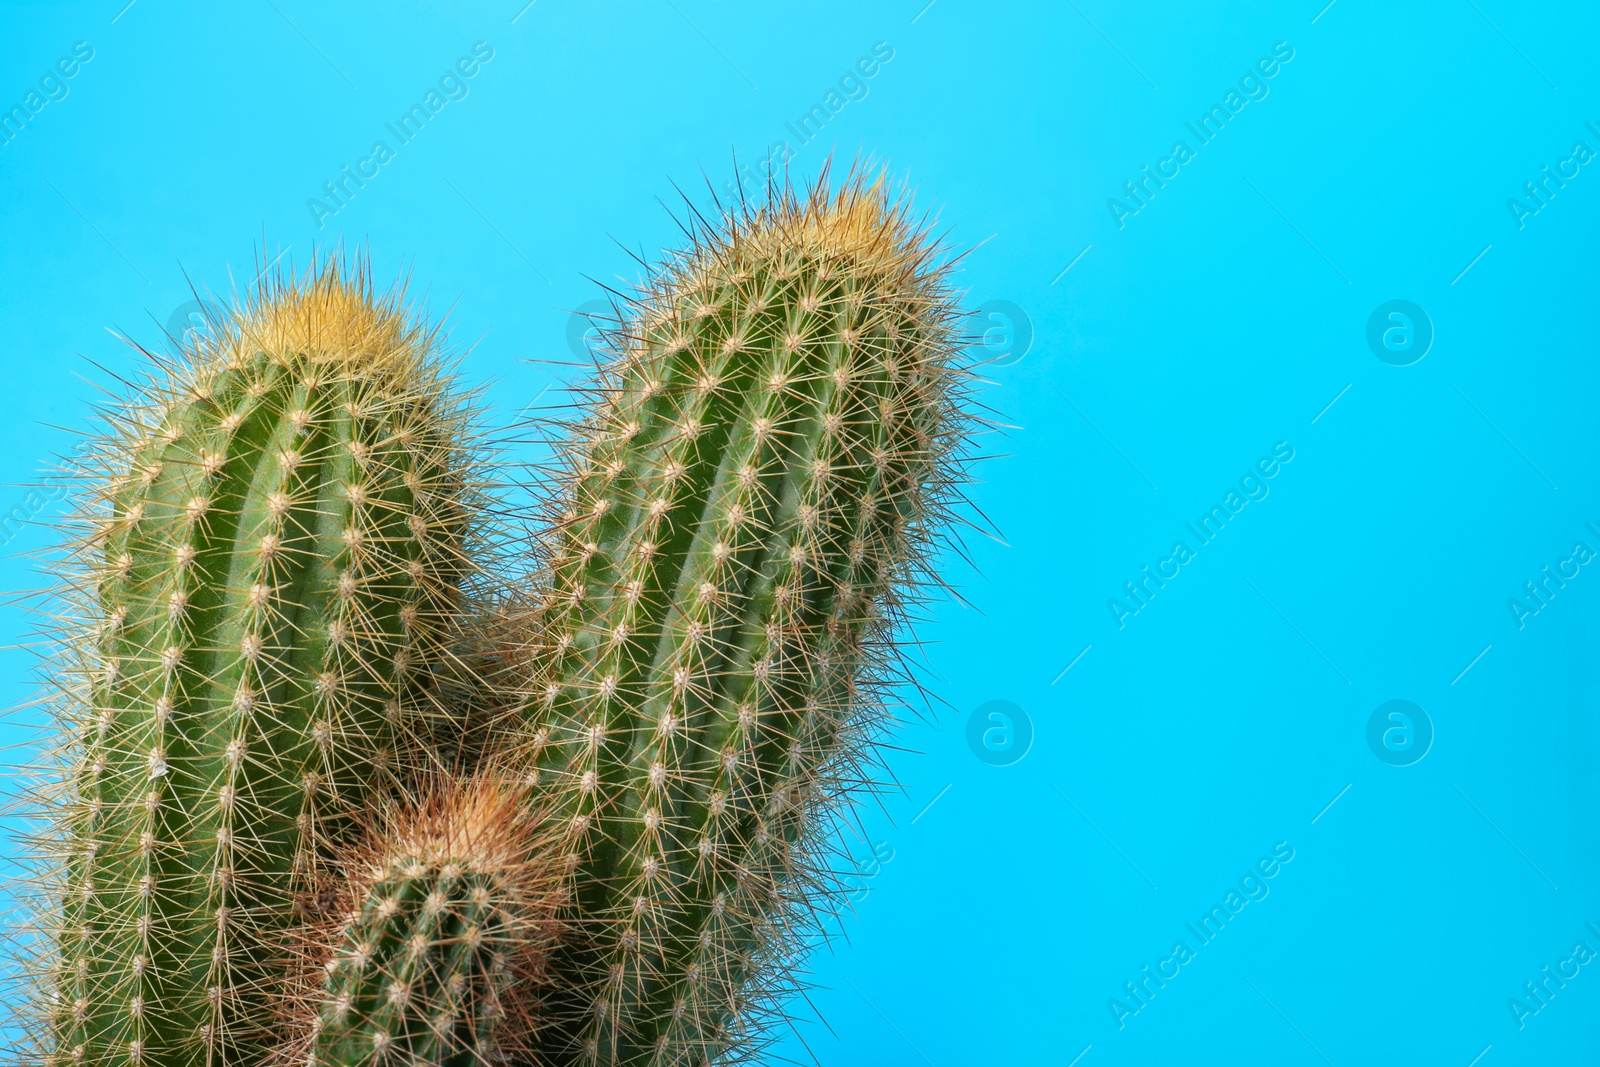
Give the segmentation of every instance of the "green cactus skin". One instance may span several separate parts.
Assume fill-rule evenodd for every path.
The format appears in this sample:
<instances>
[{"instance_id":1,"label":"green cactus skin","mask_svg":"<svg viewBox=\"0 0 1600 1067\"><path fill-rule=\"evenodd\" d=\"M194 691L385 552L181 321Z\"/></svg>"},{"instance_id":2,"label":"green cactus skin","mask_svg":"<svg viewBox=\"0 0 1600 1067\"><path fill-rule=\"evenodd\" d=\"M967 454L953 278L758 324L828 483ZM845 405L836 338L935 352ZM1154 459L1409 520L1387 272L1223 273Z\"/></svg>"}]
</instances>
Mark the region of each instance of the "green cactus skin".
<instances>
[{"instance_id":1,"label":"green cactus skin","mask_svg":"<svg viewBox=\"0 0 1600 1067\"><path fill-rule=\"evenodd\" d=\"M365 272L334 261L315 269L301 282L273 280L214 341L161 368L133 405L109 416L115 432L86 454L94 528L78 552L83 665L62 681L61 714L70 732L56 819L61 850L53 1007L44 1008L44 1055L57 1066L259 1064L275 1043L274 988L289 952L285 930L323 908L331 890L329 857L351 839L357 814L391 782L407 715L407 673L444 643L464 573L473 485L464 410L439 367L434 332L412 325L393 298L374 300Z\"/></svg>"},{"instance_id":2,"label":"green cactus skin","mask_svg":"<svg viewBox=\"0 0 1600 1067\"><path fill-rule=\"evenodd\" d=\"M476 1067L520 1052L538 1024L535 1011L561 883L559 872L542 858L538 819L524 789L486 780L438 791L420 812L407 812L375 835L369 858L354 864L350 914L330 942L320 986L308 1000L310 1018L302 1044L309 1052L289 1059L299 1067L350 1067L383 1063L421 1067Z\"/></svg>"},{"instance_id":3,"label":"green cactus skin","mask_svg":"<svg viewBox=\"0 0 1600 1067\"><path fill-rule=\"evenodd\" d=\"M894 685L906 677L894 643L962 482L967 426L957 313L934 248L877 186L853 177L832 195L819 186L805 203L788 194L737 216L671 265L639 301L613 343L619 354L593 389L593 417L572 434L545 579L526 628L548 668L533 698L533 757L567 818L575 932L554 956L547 1005L553 1027L541 1045L556 1064L697 1064L753 1055L772 1028L799 957L838 908L838 816L876 781L877 745Z\"/></svg>"}]
</instances>

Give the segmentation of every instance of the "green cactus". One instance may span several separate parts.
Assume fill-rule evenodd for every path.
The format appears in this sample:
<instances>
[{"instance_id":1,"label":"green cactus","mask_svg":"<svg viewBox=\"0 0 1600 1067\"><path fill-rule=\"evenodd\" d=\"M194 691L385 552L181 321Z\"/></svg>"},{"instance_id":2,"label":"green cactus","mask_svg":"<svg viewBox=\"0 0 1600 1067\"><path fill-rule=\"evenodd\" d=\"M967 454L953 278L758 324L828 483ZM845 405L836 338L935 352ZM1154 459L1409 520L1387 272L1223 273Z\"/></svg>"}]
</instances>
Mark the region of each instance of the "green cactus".
<instances>
[{"instance_id":1,"label":"green cactus","mask_svg":"<svg viewBox=\"0 0 1600 1067\"><path fill-rule=\"evenodd\" d=\"M285 1060L299 1067L345 1067L384 1063L422 1067L470 1067L525 1052L540 1023L537 1005L562 880L543 847L538 806L524 787L491 778L433 786L421 803L392 816L373 833L366 855L348 864L347 913L314 957L323 980L303 995L300 1031Z\"/></svg>"},{"instance_id":2,"label":"green cactus","mask_svg":"<svg viewBox=\"0 0 1600 1067\"><path fill-rule=\"evenodd\" d=\"M936 248L879 185L853 177L831 195L821 183L806 200L782 192L767 206L738 213L671 264L634 305L614 340L617 357L592 388L591 416L570 434L565 470L551 490L557 523L544 549L547 566L524 628L540 680L532 692L531 747L547 793L566 821L566 862L573 872L572 934L553 955L543 1050L554 1064L699 1064L753 1053L769 1031L798 959L838 907L839 816L878 779L876 752L894 685L906 677L894 640L922 586L962 478L968 421L961 405L971 378L959 363L959 319Z\"/></svg>"},{"instance_id":3,"label":"green cactus","mask_svg":"<svg viewBox=\"0 0 1600 1067\"><path fill-rule=\"evenodd\" d=\"M67 736L56 797L55 959L40 1013L45 1056L59 1066L257 1064L277 1043L277 986L291 952L288 929L315 917L337 889L335 855L353 840L359 813L392 785L416 708L407 681L416 665L441 654L453 630L478 502L468 415L440 364L435 331L414 324L395 297L375 299L364 269L329 260L300 282L271 280L220 331L157 370L128 406L109 413L111 432L84 452L87 527L72 573L81 625L62 645L77 661L60 673L59 710Z\"/></svg>"},{"instance_id":4,"label":"green cactus","mask_svg":"<svg viewBox=\"0 0 1600 1067\"><path fill-rule=\"evenodd\" d=\"M545 485L553 523L537 537L533 591L471 603L463 586L498 560L481 535L499 517L476 478L480 454L429 332L335 261L293 286L272 282L214 338L158 370L82 464L91 488L74 565L76 625L64 635L58 711L68 734L52 801L51 954L36 1002L40 1048L51 1067L378 1067L463 1067L484 1062L695 1065L752 1055L771 1033L804 952L831 928L849 861L839 821L880 779L878 756L896 687L909 679L897 641L927 585L965 474L970 372L960 360L959 318L940 251L881 186L856 175L801 199L787 189L700 232L636 300Z\"/></svg>"}]
</instances>

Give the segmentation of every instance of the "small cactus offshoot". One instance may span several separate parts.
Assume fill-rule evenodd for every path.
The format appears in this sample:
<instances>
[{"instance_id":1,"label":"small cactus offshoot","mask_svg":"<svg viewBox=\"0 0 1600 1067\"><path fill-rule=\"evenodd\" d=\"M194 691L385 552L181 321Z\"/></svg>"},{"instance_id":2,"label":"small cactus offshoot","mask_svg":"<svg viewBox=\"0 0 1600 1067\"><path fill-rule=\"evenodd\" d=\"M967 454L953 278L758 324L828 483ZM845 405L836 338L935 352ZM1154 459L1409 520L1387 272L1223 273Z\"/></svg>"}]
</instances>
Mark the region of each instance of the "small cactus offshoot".
<instances>
[{"instance_id":1,"label":"small cactus offshoot","mask_svg":"<svg viewBox=\"0 0 1600 1067\"><path fill-rule=\"evenodd\" d=\"M556 917L563 881L552 852L544 846L542 820L526 786L491 777L468 781L441 779L425 787L421 803L407 805L380 821L361 853L346 861L345 908L323 943L311 942L312 977L289 1012L294 1029L285 1062L294 1066L390 1064L408 1067L467 1067L528 1054L541 1021L538 1006L546 956L558 928Z\"/></svg>"}]
</instances>

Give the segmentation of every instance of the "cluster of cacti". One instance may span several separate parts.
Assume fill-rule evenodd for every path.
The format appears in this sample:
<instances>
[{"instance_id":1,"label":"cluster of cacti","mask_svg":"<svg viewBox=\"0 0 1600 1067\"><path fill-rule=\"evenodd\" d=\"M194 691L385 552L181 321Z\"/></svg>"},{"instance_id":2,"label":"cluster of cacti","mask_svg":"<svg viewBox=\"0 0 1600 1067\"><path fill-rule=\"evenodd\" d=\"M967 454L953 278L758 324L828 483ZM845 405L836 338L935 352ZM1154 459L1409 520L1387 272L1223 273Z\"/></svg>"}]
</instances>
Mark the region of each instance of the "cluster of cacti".
<instances>
[{"instance_id":1,"label":"cluster of cacti","mask_svg":"<svg viewBox=\"0 0 1600 1067\"><path fill-rule=\"evenodd\" d=\"M218 335L158 368L136 404L109 413L114 432L85 454L87 531L76 549L75 623L57 679L66 737L46 844L55 861L34 1045L51 1064L241 1065L704 1064L754 1054L797 980L792 971L838 908L839 815L876 780L876 745L900 671L895 642L960 479L966 421L956 313L935 248L879 186L856 179L730 214L648 282L610 336L612 352L539 483L547 522L515 556L489 548L503 509L491 506L469 411L442 367L435 336L334 261L296 282L269 282ZM498 587L474 577L510 566L517 577Z\"/></svg>"}]
</instances>

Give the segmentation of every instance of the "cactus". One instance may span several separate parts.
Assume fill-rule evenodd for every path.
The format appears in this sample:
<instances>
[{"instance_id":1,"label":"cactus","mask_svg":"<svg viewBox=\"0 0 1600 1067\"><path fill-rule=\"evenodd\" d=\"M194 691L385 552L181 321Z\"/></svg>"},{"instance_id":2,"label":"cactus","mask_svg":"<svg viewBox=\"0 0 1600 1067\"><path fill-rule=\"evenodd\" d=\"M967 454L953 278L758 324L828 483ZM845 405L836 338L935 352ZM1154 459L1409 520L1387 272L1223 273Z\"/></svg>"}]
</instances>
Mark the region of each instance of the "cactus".
<instances>
[{"instance_id":1,"label":"cactus","mask_svg":"<svg viewBox=\"0 0 1600 1067\"><path fill-rule=\"evenodd\" d=\"M375 298L364 266L329 260L297 280L270 279L210 338L159 364L126 406L107 413L111 432L85 449L78 473L88 483L83 535L68 571L80 622L64 635L57 707L66 735L53 804L54 973L38 1010L44 1055L59 1066L258 1064L277 1041L277 984L291 952L287 931L323 910L337 886L336 855L355 839L361 812L396 783L397 755L422 707L409 691L408 676L450 641L479 505L470 415L440 363L437 332L408 318L400 294Z\"/></svg>"},{"instance_id":2,"label":"cactus","mask_svg":"<svg viewBox=\"0 0 1600 1067\"><path fill-rule=\"evenodd\" d=\"M466 586L499 561L483 534L499 518L477 477L482 454L429 331L371 292L365 271L329 261L295 285L272 280L213 337L163 365L84 456L86 531L70 560L74 622L63 635L57 711L67 731L50 800L49 965L34 1003L39 1047L51 1067L378 1067L467 1067L481 1062L692 1065L753 1056L783 1012L805 952L831 931L849 861L840 822L881 780L879 753L897 687L913 679L899 652L902 629L926 592L963 481L971 417L948 263L902 202L859 174L801 197L788 189L691 231L696 243L650 279L611 336L613 350L543 484L552 523L535 537L535 582L474 604Z\"/></svg>"},{"instance_id":3,"label":"cactus","mask_svg":"<svg viewBox=\"0 0 1600 1067\"><path fill-rule=\"evenodd\" d=\"M555 919L562 880L544 845L538 804L523 786L490 777L461 783L448 779L423 790L423 799L392 814L375 829L362 855L347 861L346 912L326 940L311 942L312 975L323 979L301 991L297 1031L285 1060L296 1067L387 1063L423 1067L468 1067L525 1052L540 1023L537 995L549 946L557 931Z\"/></svg>"},{"instance_id":4,"label":"cactus","mask_svg":"<svg viewBox=\"0 0 1600 1067\"><path fill-rule=\"evenodd\" d=\"M855 175L830 194L823 181L804 199L783 190L764 206L732 213L645 287L612 340L615 356L591 388L590 416L569 433L563 469L550 490L555 526L543 548L546 565L523 627L535 664L528 742L546 792L565 822L565 861L572 871L572 935L555 949L545 1004L551 1027L540 1043L552 1063L696 1064L753 1054L779 1014L793 968L839 906L839 816L878 780L877 751L894 685L907 677L895 638L922 589L961 482L969 417L961 406L971 376L959 363L958 318L936 247L881 186Z\"/></svg>"}]
</instances>

